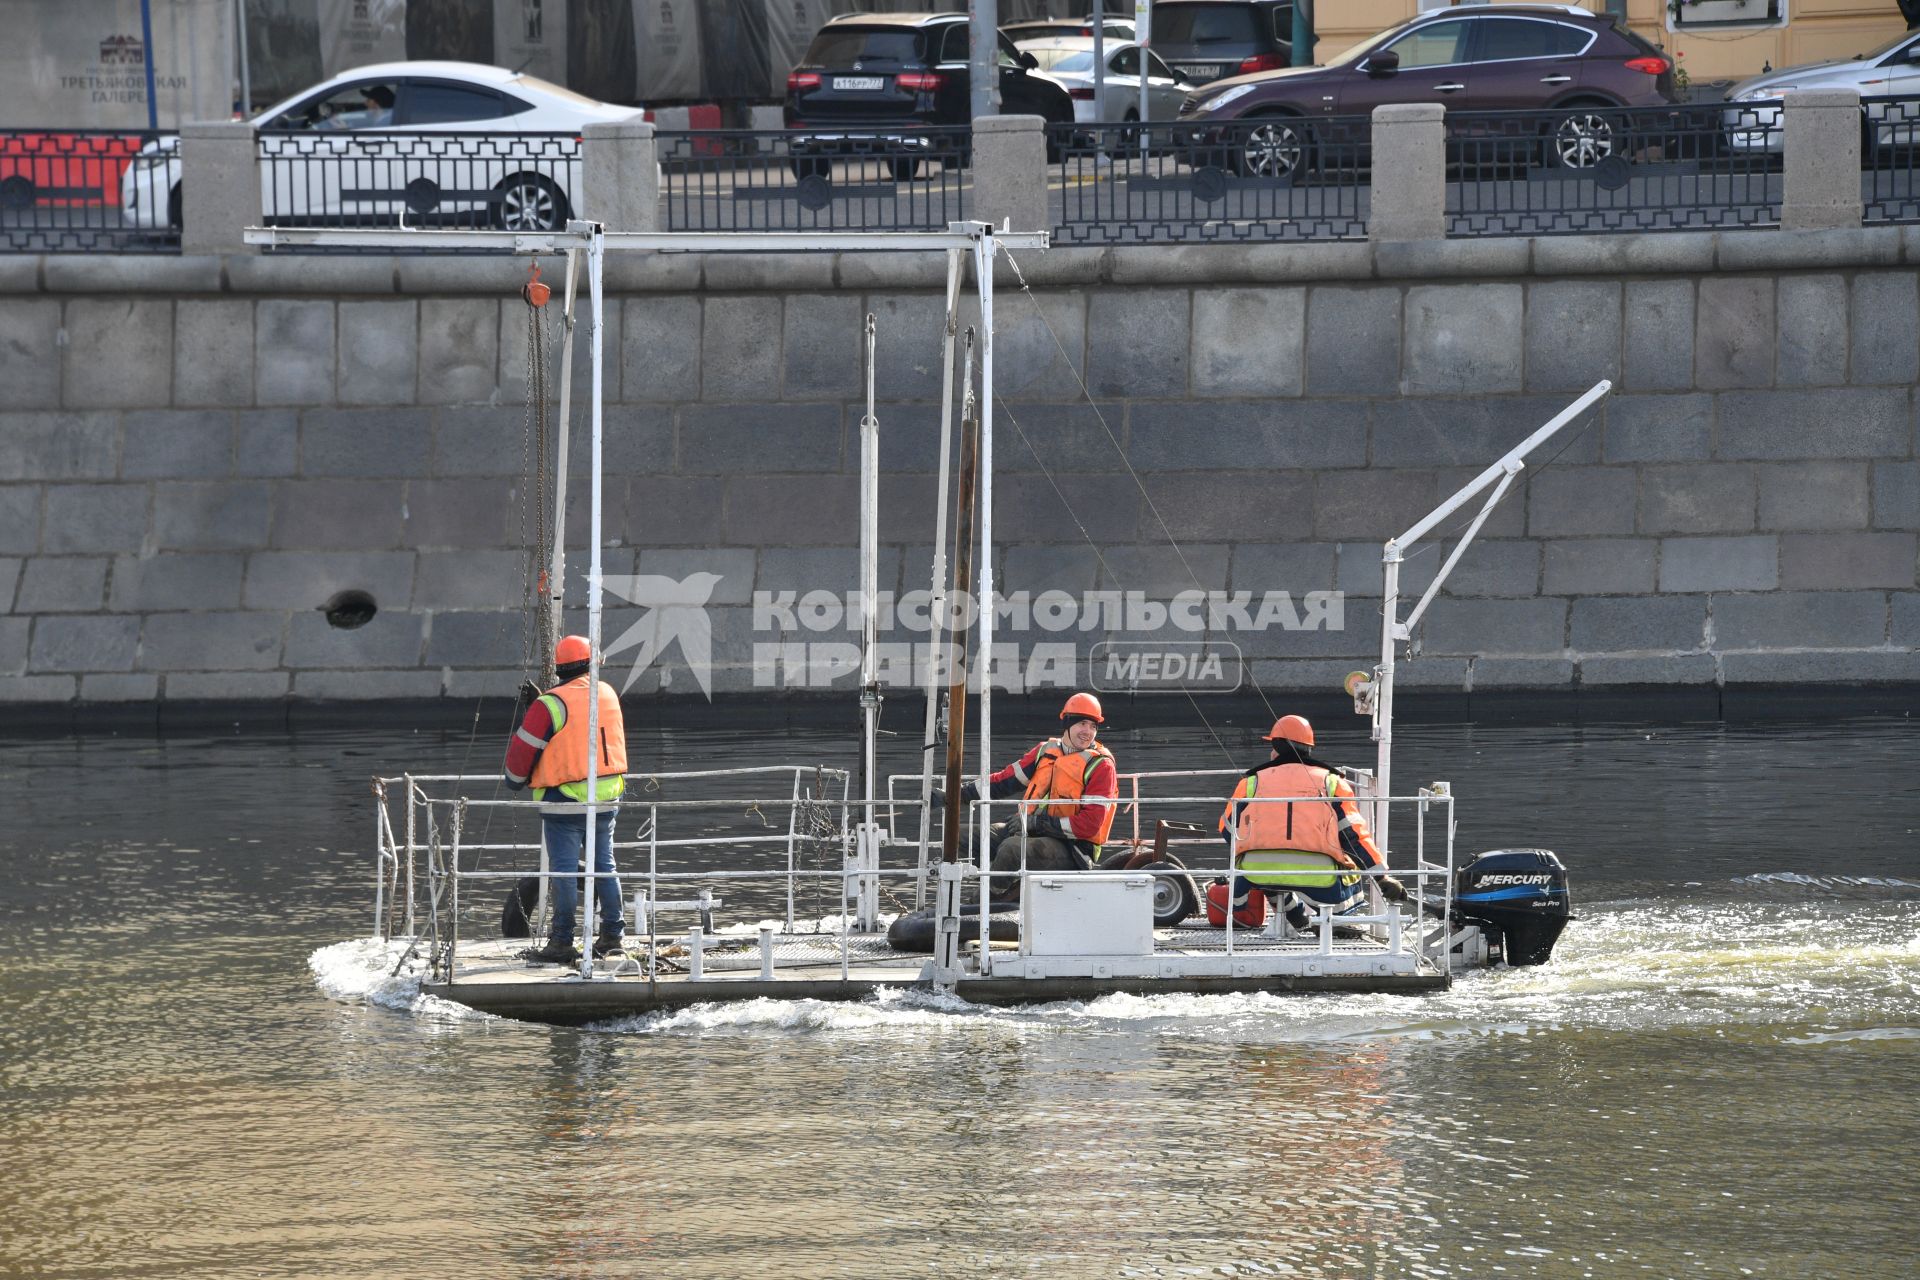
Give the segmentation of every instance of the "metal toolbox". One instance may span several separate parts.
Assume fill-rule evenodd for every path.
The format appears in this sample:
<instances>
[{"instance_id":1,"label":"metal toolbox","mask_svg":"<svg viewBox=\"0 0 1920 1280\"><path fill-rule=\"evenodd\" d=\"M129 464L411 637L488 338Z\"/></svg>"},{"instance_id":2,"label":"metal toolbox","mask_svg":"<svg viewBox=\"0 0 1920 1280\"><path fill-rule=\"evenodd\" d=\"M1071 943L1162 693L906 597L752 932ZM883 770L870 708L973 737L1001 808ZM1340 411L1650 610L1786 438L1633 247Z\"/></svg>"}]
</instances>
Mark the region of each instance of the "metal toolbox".
<instances>
[{"instance_id":1,"label":"metal toolbox","mask_svg":"<svg viewBox=\"0 0 1920 1280\"><path fill-rule=\"evenodd\" d=\"M1153 876L1135 874L1042 874L1029 877L1023 905L1022 954L1039 956L1143 956L1153 952Z\"/></svg>"}]
</instances>

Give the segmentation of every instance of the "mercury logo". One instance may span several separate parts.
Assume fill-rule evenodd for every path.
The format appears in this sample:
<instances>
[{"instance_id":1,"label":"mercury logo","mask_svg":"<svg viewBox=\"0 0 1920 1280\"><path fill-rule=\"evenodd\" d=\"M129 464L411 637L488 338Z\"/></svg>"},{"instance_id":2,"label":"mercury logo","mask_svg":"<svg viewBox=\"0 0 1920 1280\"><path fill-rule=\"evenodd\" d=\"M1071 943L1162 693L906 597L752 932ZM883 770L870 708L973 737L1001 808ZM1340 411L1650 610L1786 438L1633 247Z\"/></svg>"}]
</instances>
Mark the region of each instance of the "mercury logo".
<instances>
[{"instance_id":1,"label":"mercury logo","mask_svg":"<svg viewBox=\"0 0 1920 1280\"><path fill-rule=\"evenodd\" d=\"M1518 875L1514 874L1491 874L1476 877L1476 886L1495 885L1550 885L1554 878L1549 874Z\"/></svg>"}]
</instances>

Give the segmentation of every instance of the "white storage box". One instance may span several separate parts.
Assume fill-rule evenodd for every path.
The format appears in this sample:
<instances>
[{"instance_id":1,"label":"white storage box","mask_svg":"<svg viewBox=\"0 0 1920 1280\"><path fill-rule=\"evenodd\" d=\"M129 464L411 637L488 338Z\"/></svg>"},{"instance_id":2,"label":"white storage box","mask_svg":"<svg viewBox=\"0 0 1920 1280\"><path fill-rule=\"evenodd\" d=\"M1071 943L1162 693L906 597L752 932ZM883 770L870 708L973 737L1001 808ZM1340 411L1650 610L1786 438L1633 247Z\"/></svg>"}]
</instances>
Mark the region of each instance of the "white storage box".
<instances>
[{"instance_id":1,"label":"white storage box","mask_svg":"<svg viewBox=\"0 0 1920 1280\"><path fill-rule=\"evenodd\" d=\"M1144 956L1153 950L1153 876L1134 874L1038 874L1028 878L1023 907L1022 954L1038 956Z\"/></svg>"}]
</instances>

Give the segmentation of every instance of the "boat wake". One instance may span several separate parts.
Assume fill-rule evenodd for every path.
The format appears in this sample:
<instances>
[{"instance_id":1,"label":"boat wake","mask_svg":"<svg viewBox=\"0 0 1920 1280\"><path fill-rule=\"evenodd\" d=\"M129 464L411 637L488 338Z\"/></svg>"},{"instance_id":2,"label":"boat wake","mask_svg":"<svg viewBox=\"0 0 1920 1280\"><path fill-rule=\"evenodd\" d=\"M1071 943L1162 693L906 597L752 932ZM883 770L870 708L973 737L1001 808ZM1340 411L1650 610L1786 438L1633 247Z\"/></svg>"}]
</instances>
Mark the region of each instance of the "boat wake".
<instances>
[{"instance_id":1,"label":"boat wake","mask_svg":"<svg viewBox=\"0 0 1920 1280\"><path fill-rule=\"evenodd\" d=\"M1852 1045L1920 1037L1920 924L1912 910L1914 882L1775 874L1737 881L1768 892L1692 900L1627 898L1581 906L1548 965L1480 970L1458 976L1449 991L1416 997L1382 994L1127 995L1011 1008L982 1007L934 993L901 990L860 1002L762 1000L697 1006L597 1023L595 1032L665 1037L790 1035L972 1037L1078 1032L1263 1043L1417 1042L1566 1030L1623 1031L1657 1028L1715 1028L1718 1034L1807 1046ZM486 1016L421 992L422 962L399 944L364 938L318 949L308 963L323 994L439 1021Z\"/></svg>"}]
</instances>

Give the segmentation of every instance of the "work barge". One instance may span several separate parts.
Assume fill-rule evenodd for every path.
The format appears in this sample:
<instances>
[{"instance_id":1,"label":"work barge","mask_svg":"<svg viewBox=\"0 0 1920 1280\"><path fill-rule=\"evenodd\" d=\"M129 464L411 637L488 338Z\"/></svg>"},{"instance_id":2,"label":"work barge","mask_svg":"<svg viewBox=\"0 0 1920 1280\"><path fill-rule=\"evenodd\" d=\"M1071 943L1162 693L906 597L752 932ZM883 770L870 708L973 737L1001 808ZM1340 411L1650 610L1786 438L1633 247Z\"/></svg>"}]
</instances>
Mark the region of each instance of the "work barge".
<instances>
[{"instance_id":1,"label":"work barge","mask_svg":"<svg viewBox=\"0 0 1920 1280\"><path fill-rule=\"evenodd\" d=\"M994 764L993 690L968 655L992 653L994 609L950 610L949 600L993 600L994 275L1002 257L1044 324L1014 253L1045 250L1048 236L962 221L942 231L859 233L621 233L579 220L554 233L249 228L252 244L441 247L474 253L565 256L560 424L548 463L552 530L565 530L571 360L582 284L591 372L587 621L594 682L602 679L602 278L608 252L875 252L944 254L947 268L939 463L921 770L882 778L876 764L879 701L874 610L867 610L858 695L862 725L857 769L798 762L655 774L629 773L615 831L626 938L623 952L566 966L532 961L550 882L535 801L500 798L497 776L391 773L375 778L375 929L396 972L418 973L423 993L493 1015L556 1024L592 1024L723 1001L880 999L912 992L984 1006L1089 1000L1108 995L1435 991L1465 967L1543 962L1569 915L1565 871L1546 849L1497 850L1456 862L1454 794L1443 780L1395 793L1391 768L1395 655L1532 450L1587 413L1611 388L1600 382L1385 547L1380 663L1344 682L1378 749L1374 769L1343 769L1388 866L1365 874L1362 898L1337 915L1321 906L1302 930L1276 911L1263 927L1207 924L1202 884L1235 873L1237 851L1216 822L1239 769L1121 774L1113 834L1092 871L1032 870L994 873L989 829L1036 806L1025 799L960 801L963 780L985 796ZM875 318L868 315L861 453L859 591L876 598L881 427L874 408ZM1416 542L1454 543L1421 598L1401 617L1399 564ZM530 548L544 592L535 609L546 641L559 633L565 546ZM1407 885L1407 902L1386 903L1377 880L1389 872ZM979 326L961 329L962 284L970 276ZM596 876L581 873L581 924L591 917ZM1326 803L1325 796L1261 796L1248 803ZM1307 860L1302 885L1340 869ZM605 804L582 804L589 830Z\"/></svg>"}]
</instances>

